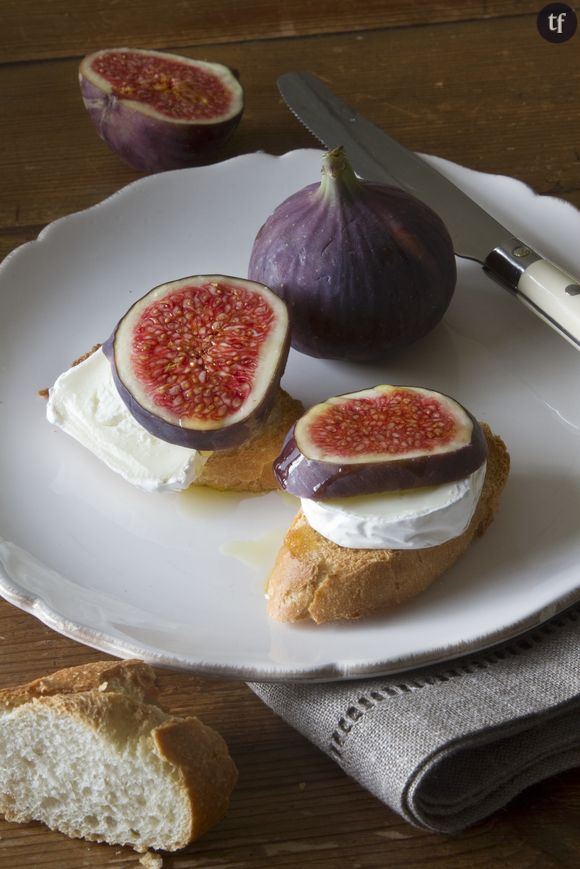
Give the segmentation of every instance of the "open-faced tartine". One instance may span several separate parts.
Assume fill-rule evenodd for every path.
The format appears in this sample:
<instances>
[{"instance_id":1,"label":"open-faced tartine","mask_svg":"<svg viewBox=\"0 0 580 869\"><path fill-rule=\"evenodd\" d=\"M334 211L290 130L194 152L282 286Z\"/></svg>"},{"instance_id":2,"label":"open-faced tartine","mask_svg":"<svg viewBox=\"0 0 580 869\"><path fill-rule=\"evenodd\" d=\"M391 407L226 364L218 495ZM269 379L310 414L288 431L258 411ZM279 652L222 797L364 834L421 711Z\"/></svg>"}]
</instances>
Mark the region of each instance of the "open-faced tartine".
<instances>
[{"instance_id":1,"label":"open-faced tartine","mask_svg":"<svg viewBox=\"0 0 580 869\"><path fill-rule=\"evenodd\" d=\"M393 608L420 593L451 567L477 537L486 531L498 509L500 496L508 478L510 462L506 444L485 423L479 424L457 404L461 430L456 441L449 440L442 451L407 449L379 456L379 449L386 449L383 434L389 422L389 413L379 414L379 429L374 447L364 446L365 453L376 451L372 458L360 461L328 455L329 444L335 443L340 419L332 418L328 437L316 418L316 407L305 414L288 437L284 449L275 466L279 481L289 491L302 497L302 506L286 534L268 582L267 593L269 614L278 621L294 621L309 618L319 623L342 619L352 619ZM354 430L359 444L365 441L365 410L359 402L373 403L375 397L362 393L341 398L340 413L355 414ZM310 436L317 426L324 436L327 453L323 455ZM454 417L449 413L450 433Z\"/></svg>"},{"instance_id":2,"label":"open-faced tartine","mask_svg":"<svg viewBox=\"0 0 580 869\"><path fill-rule=\"evenodd\" d=\"M88 448L112 470L145 491L179 491L193 484L228 490L259 492L277 488L271 465L281 447L285 433L303 407L279 387L289 351L289 321L285 304L267 287L238 278L203 274L157 286L128 309L107 341L81 357L48 389L47 419Z\"/></svg>"}]
</instances>

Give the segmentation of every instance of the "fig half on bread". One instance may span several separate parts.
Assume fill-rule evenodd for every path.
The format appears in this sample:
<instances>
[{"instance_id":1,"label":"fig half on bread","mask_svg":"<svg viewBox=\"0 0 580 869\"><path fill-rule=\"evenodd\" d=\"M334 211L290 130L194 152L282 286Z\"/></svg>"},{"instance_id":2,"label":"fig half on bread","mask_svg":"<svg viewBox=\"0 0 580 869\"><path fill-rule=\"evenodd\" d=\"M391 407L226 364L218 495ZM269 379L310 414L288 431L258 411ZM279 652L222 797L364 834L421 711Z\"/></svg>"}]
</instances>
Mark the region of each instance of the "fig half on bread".
<instances>
[{"instance_id":1,"label":"fig half on bread","mask_svg":"<svg viewBox=\"0 0 580 869\"><path fill-rule=\"evenodd\" d=\"M48 390L47 419L84 445L112 470L143 491L179 491L193 484L225 490L261 492L276 489L272 465L288 429L302 411L302 406L279 387L289 351L289 327L286 306L266 286L224 275L197 275L156 286L134 303L121 319L109 339L73 363Z\"/></svg>"},{"instance_id":2,"label":"fig half on bread","mask_svg":"<svg viewBox=\"0 0 580 869\"><path fill-rule=\"evenodd\" d=\"M473 472L485 462L487 446L480 426L467 410L450 397L424 388L381 385L373 388L332 398L309 409L294 425L275 464L275 473L279 483L290 494L313 499L366 494L431 486L461 478Z\"/></svg>"},{"instance_id":3,"label":"fig half on bread","mask_svg":"<svg viewBox=\"0 0 580 869\"><path fill-rule=\"evenodd\" d=\"M119 395L137 421L154 436L177 445L196 450L215 450L239 446L255 433L272 408L289 351L289 320L285 304L266 287L257 283L222 275L202 275L188 277L157 286L133 304L119 322L103 349L110 362Z\"/></svg>"},{"instance_id":4,"label":"fig half on bread","mask_svg":"<svg viewBox=\"0 0 580 869\"><path fill-rule=\"evenodd\" d=\"M261 491L275 488L271 465L289 426L302 411L302 405L279 388L291 344L287 306L264 285L231 276L201 274L158 286L135 303L121 320L104 348L110 362L119 395L137 421L154 436L193 449L213 451L196 483L224 490Z\"/></svg>"},{"instance_id":5,"label":"fig half on bread","mask_svg":"<svg viewBox=\"0 0 580 869\"><path fill-rule=\"evenodd\" d=\"M304 414L289 433L275 467L275 475L283 488L300 496L303 504L286 535L267 584L268 612L277 621L295 621L310 617L316 623L355 618L392 608L418 594L454 564L471 542L485 531L495 514L509 471L509 455L502 440L453 399L423 388L383 386L326 401ZM458 525L456 511L454 521L457 531L449 534L445 525L436 545L423 544L418 537L416 545L394 546L340 544L312 526L306 515L314 516L311 504L342 504L346 513L371 494L375 502L382 491L392 504L412 491L415 508L434 489L478 479L478 488L464 521Z\"/></svg>"}]
</instances>

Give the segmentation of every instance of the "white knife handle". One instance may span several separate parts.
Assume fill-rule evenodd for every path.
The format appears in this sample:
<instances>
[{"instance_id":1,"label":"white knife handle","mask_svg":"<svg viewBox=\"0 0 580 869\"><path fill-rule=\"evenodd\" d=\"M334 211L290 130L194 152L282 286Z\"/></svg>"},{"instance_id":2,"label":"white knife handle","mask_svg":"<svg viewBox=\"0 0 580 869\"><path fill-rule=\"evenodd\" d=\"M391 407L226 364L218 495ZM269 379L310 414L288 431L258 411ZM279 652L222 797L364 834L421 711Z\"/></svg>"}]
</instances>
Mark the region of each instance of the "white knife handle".
<instances>
[{"instance_id":1,"label":"white knife handle","mask_svg":"<svg viewBox=\"0 0 580 869\"><path fill-rule=\"evenodd\" d=\"M534 251L518 239L511 238L494 250L488 257L485 263L486 269L500 282L516 293L517 297L576 347L580 350L580 284L578 280L547 260L543 259Z\"/></svg>"}]
</instances>

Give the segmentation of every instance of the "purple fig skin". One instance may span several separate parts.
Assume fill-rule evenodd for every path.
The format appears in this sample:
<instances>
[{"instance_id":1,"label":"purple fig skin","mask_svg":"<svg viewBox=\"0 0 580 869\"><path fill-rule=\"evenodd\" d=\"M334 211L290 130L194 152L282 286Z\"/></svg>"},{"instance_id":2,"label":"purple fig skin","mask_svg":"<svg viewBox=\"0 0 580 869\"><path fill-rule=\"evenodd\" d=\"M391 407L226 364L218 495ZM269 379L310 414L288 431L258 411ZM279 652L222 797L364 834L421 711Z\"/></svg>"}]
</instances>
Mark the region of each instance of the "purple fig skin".
<instances>
[{"instance_id":1,"label":"purple fig skin","mask_svg":"<svg viewBox=\"0 0 580 869\"><path fill-rule=\"evenodd\" d=\"M370 361L383 358L427 335L439 323L450 303L456 285L456 265L451 238L443 222L433 210L401 189L359 181L346 161L341 148L326 155L322 183L309 185L281 202L258 232L251 253L248 278L267 284L288 304L292 321L292 346L310 356L357 361Z\"/></svg>"},{"instance_id":2,"label":"purple fig skin","mask_svg":"<svg viewBox=\"0 0 580 869\"><path fill-rule=\"evenodd\" d=\"M338 464L308 458L302 453L295 437L295 425L288 433L280 453L273 465L275 477L281 488L294 496L316 500L328 498L376 494L382 492L411 489L439 485L465 478L478 469L487 458L487 442L478 421L466 410L473 426L470 444L450 452L393 460Z\"/></svg>"},{"instance_id":3,"label":"purple fig skin","mask_svg":"<svg viewBox=\"0 0 580 869\"><path fill-rule=\"evenodd\" d=\"M243 113L243 101L239 110L233 117L214 123L179 123L167 118L152 117L140 111L126 101L104 91L79 72L79 83L84 104L93 124L102 140L118 155L133 168L143 172L152 173L195 166L208 161L214 151L224 145L237 128Z\"/></svg>"},{"instance_id":4,"label":"purple fig skin","mask_svg":"<svg viewBox=\"0 0 580 869\"><path fill-rule=\"evenodd\" d=\"M281 379L285 368L290 347L290 331L288 327L268 388L261 401L248 416L232 424L214 429L198 429L183 427L172 423L160 417L140 404L120 376L117 368L115 356L115 339L121 320L109 338L103 343L102 348L111 366L113 379L120 397L138 423L151 434L160 439L189 449L202 450L222 450L240 446L259 432L271 411L277 395ZM211 276L221 278L225 281L236 281L231 276Z\"/></svg>"}]
</instances>

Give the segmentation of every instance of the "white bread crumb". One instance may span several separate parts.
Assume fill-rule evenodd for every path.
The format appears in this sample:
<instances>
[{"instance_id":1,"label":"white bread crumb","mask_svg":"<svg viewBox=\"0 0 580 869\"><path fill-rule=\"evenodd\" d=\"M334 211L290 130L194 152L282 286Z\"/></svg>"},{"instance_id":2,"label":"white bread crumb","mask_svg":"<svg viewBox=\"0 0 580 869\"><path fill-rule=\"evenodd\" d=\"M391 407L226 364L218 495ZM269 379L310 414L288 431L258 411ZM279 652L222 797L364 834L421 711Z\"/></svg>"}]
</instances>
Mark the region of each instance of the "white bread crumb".
<instances>
[{"instance_id":1,"label":"white bread crumb","mask_svg":"<svg viewBox=\"0 0 580 869\"><path fill-rule=\"evenodd\" d=\"M139 863L147 869L162 869L163 865L163 859L158 853L149 851L139 858Z\"/></svg>"}]
</instances>

